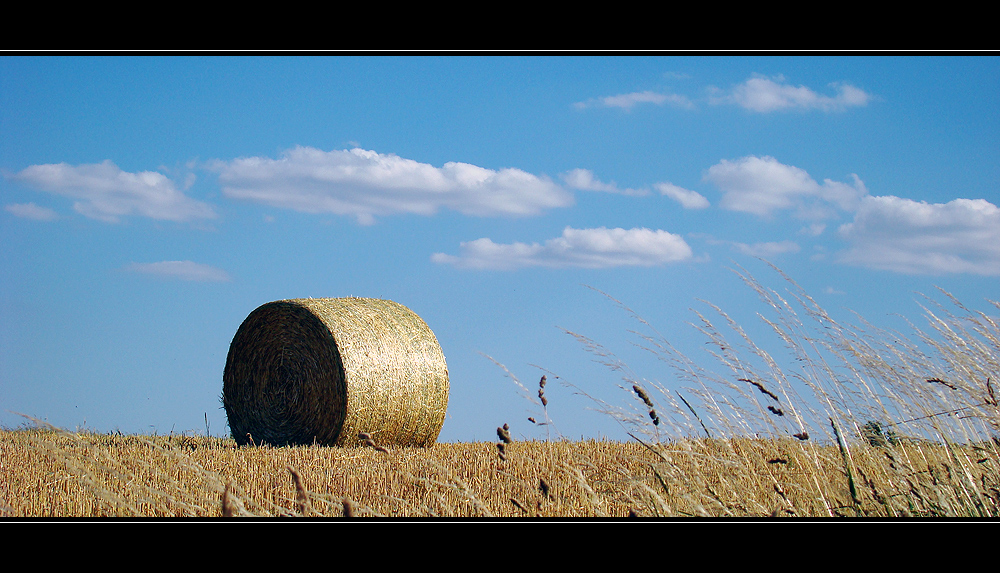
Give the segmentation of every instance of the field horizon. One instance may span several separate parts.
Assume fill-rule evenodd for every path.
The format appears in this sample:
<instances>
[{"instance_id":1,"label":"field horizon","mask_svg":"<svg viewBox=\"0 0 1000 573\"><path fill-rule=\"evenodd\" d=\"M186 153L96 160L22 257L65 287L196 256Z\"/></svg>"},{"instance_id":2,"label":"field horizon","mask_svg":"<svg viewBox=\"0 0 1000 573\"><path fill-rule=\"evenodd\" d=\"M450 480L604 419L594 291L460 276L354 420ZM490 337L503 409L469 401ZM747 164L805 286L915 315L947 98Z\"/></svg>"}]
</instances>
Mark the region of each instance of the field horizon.
<instances>
[{"instance_id":1,"label":"field horizon","mask_svg":"<svg viewBox=\"0 0 1000 573\"><path fill-rule=\"evenodd\" d=\"M760 315L793 360L777 360L718 306L708 305L717 317L697 312L697 326L722 374L686 356L621 302L611 299L640 325L638 346L668 365L680 384L639 376L607 347L584 335L572 333L588 353L617 376L625 401L592 400L625 429L630 440L567 440L553 429L545 376L530 386L497 361L537 413L527 419L546 439L515 439L507 422L497 428L495 442L445 442L421 449L379 443L379 431L358 434L362 447L307 445L277 447L253 442L239 446L234 438L183 434L153 435L70 432L38 421L19 429L0 429L0 468L3 474L0 514L5 517L250 517L507 518L530 517L579 518L813 517L817 518L1000 517L1000 408L994 387L1000 364L1000 327L991 315L971 310L942 290L952 308L929 301L924 310L931 330L913 329L915 340L860 320L860 327L838 323L783 273L789 289L783 294L741 274L743 281L759 295L770 315Z\"/></svg>"},{"instance_id":2,"label":"field horizon","mask_svg":"<svg viewBox=\"0 0 1000 573\"><path fill-rule=\"evenodd\" d=\"M0 516L7 518L212 518L216 517L411 518L676 518L724 517L753 518L796 517L825 518L997 517L1000 513L1000 457L997 443L955 444L895 440L818 445L795 439L698 439L656 444L607 440L440 443L427 447L238 446L233 439L206 436L100 434L28 427L0 430L0 455L4 478L0 495Z\"/></svg>"}]
</instances>

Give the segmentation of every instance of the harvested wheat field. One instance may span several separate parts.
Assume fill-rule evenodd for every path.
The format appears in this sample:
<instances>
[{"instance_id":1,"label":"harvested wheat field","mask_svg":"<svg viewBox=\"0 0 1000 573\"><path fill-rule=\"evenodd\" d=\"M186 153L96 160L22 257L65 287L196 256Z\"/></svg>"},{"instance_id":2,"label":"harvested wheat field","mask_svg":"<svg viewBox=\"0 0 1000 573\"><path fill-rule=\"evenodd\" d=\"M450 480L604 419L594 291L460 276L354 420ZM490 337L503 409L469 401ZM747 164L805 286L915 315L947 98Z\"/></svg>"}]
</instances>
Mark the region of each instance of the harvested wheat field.
<instances>
[{"instance_id":1,"label":"harvested wheat field","mask_svg":"<svg viewBox=\"0 0 1000 573\"><path fill-rule=\"evenodd\" d=\"M660 445L595 441L569 442L512 442L503 446L503 460L498 443L441 443L428 448L295 446L273 447L240 446L230 439L181 436L104 435L33 429L0 432L0 509L5 517L201 517L508 518L813 517L1000 516L1000 450L996 443L960 446L924 444L860 445L844 450L837 446L815 446L795 440L696 440Z\"/></svg>"},{"instance_id":2,"label":"harvested wheat field","mask_svg":"<svg viewBox=\"0 0 1000 573\"><path fill-rule=\"evenodd\" d=\"M376 518L589 518L810 517L827 518L1000 517L1000 399L996 386L1000 363L1000 321L985 312L970 310L945 293L953 307L938 305L925 309L930 328L910 338L863 323L857 327L836 322L793 282L791 294L771 290L744 276L774 316L767 321L793 362L786 368L717 306L697 317L717 365L716 371L683 355L639 317L642 346L664 362L676 376L663 381L641 377L599 343L581 335L573 335L621 380L622 402L598 404L627 430L630 441L515 441L507 424L497 429L497 442L434 443L446 394L446 366L435 358L416 370L435 373L413 391L434 397L431 408L387 408L371 418L347 413L331 425L308 425L308 433L266 433L285 418L240 416L233 437L111 435L69 432L48 426L0 431L0 514L6 517L217 517L222 516ZM321 352L354 353L347 330L311 304L290 307L304 324L316 330ZM344 368L330 386L345 389L347 398L376 391L360 368ZM530 389L498 362L548 424L546 376ZM230 407L259 391L238 389L225 397ZM263 362L256 376L272 381L274 368ZM251 357L271 353L268 343L249 353ZM280 335L277 355L288 355ZM295 411L287 401L276 412ZM353 300L354 311L370 304ZM312 395L297 388L287 395ZM301 435L316 437L303 446Z\"/></svg>"}]
</instances>

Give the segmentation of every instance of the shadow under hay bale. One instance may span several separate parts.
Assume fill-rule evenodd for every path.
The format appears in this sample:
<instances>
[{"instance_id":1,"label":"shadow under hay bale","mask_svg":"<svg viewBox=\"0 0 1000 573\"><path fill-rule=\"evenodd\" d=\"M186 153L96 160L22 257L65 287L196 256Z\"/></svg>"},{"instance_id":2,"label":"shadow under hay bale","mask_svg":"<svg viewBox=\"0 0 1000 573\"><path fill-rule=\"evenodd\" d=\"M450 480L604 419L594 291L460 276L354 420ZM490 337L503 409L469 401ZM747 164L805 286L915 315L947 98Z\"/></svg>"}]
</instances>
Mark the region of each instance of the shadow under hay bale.
<instances>
[{"instance_id":1,"label":"shadow under hay bale","mask_svg":"<svg viewBox=\"0 0 1000 573\"><path fill-rule=\"evenodd\" d=\"M297 299L271 302L258 307L244 320L233 339L224 372L223 401L233 438L240 444L303 445L313 444L351 446L360 444L358 433L368 433L379 445L430 446L435 442L445 419L449 388L447 365L439 343L427 324L411 310L391 300L352 298Z\"/></svg>"}]
</instances>

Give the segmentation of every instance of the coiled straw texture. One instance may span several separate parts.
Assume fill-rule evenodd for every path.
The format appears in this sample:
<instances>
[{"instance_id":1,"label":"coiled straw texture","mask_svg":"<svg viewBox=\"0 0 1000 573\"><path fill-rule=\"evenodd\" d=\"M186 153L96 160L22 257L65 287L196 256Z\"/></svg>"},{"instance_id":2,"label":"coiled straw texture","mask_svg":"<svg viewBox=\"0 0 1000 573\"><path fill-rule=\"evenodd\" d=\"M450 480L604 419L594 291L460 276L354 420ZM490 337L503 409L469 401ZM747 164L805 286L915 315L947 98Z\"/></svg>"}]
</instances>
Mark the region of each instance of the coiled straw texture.
<instances>
[{"instance_id":1,"label":"coiled straw texture","mask_svg":"<svg viewBox=\"0 0 1000 573\"><path fill-rule=\"evenodd\" d=\"M448 401L449 381L445 358L435 335L421 318L403 305L387 300L352 297L284 300L267 303L254 310L239 327L229 350L224 374L223 401L233 438L240 444L303 445L313 444L348 446L359 445L358 433L368 433L379 445L428 446L435 442L443 424Z\"/></svg>"}]
</instances>

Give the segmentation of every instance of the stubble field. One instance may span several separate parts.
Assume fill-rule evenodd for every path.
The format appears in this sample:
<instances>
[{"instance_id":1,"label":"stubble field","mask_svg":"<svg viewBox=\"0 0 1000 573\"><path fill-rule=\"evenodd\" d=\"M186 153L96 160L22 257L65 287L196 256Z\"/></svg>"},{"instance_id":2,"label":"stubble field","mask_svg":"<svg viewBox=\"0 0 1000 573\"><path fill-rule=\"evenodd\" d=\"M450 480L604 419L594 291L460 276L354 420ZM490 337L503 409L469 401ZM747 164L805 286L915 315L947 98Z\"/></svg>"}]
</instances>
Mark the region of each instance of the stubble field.
<instances>
[{"instance_id":1,"label":"stubble field","mask_svg":"<svg viewBox=\"0 0 1000 573\"><path fill-rule=\"evenodd\" d=\"M764 318L791 361L770 354L717 306L696 315L695 329L707 339L716 370L681 354L646 321L615 300L641 326L639 345L664 361L675 376L662 381L640 377L599 342L571 332L590 354L619 378L624 401L599 406L629 430L630 441L515 441L500 427L495 442L443 443L427 448L401 448L374 443L359 447L237 445L234 439L188 435L150 436L71 432L43 425L0 431L0 517L217 517L222 516L380 518L696 517L1000 517L1000 408L996 387L1000 363L1000 326L992 314L971 310L942 290L948 306L929 299L924 309L929 328L909 335L882 330L860 319L856 326L838 323L783 274L790 287L784 294L741 275L766 305ZM530 389L503 368L545 417L544 379Z\"/></svg>"},{"instance_id":2,"label":"stubble field","mask_svg":"<svg viewBox=\"0 0 1000 573\"><path fill-rule=\"evenodd\" d=\"M628 517L841 517L1000 516L1000 458L996 442L961 446L928 444L862 445L849 448L803 444L798 440L694 440L656 446L634 442L514 442L505 445L503 460L495 442L451 443L425 448L254 447L237 445L230 439L178 436L125 436L34 430L0 432L1 511L5 517L207 517L238 516L431 518Z\"/></svg>"}]
</instances>

